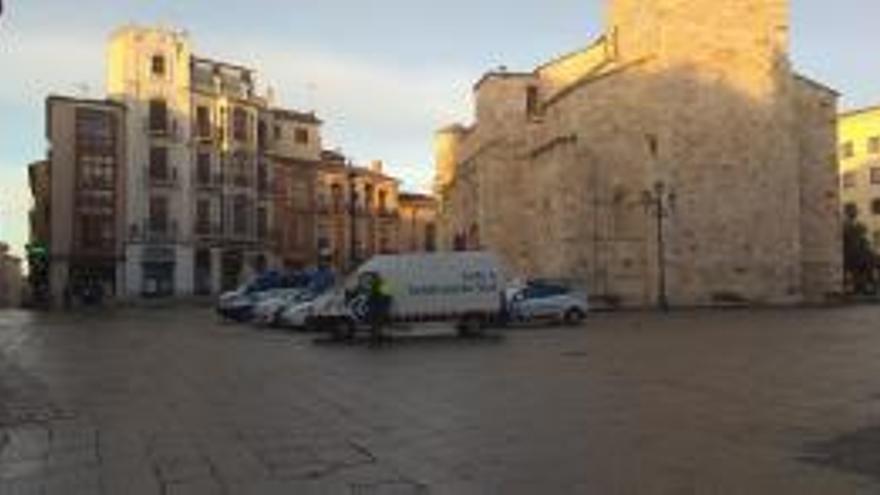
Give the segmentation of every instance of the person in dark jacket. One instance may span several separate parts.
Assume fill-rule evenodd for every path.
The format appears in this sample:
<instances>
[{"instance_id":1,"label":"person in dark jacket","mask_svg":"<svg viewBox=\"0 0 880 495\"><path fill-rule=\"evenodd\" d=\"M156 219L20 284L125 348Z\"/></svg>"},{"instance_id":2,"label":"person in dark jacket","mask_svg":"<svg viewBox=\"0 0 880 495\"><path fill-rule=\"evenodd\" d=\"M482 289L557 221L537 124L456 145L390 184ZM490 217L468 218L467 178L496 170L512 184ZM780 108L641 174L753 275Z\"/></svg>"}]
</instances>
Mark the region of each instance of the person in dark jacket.
<instances>
[{"instance_id":1,"label":"person in dark jacket","mask_svg":"<svg viewBox=\"0 0 880 495\"><path fill-rule=\"evenodd\" d=\"M378 344L382 342L383 338L383 328L387 325L390 320L390 314L391 306L393 301L389 284L379 274L373 273L370 277L368 284L368 294L367 298L368 318L371 334L371 339L373 344Z\"/></svg>"}]
</instances>

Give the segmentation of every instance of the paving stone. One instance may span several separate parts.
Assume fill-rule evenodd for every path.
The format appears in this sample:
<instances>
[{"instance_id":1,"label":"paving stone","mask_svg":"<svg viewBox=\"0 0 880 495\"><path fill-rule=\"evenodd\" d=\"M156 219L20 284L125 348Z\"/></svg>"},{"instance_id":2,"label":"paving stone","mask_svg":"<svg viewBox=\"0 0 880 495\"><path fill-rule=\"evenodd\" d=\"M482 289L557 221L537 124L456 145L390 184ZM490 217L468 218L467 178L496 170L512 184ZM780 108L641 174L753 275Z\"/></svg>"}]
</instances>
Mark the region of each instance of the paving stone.
<instances>
[{"instance_id":1,"label":"paving stone","mask_svg":"<svg viewBox=\"0 0 880 495\"><path fill-rule=\"evenodd\" d=\"M5 323L0 313L0 336L11 324L19 335L13 348L0 348L1 391L12 391L0 424L0 494L88 493L150 495L167 493L282 494L421 493L466 495L472 493L876 493L880 488L876 452L880 450L880 388L871 377L880 372L880 335L875 329L880 307L853 307L815 311L787 310L596 315L584 329L536 328L514 332L494 345L420 343L417 339L376 352L362 346L311 346L310 337L278 331L267 338L242 327L219 328L208 310L183 308L152 311L131 309L84 320L38 315Z\"/></svg>"}]
</instances>

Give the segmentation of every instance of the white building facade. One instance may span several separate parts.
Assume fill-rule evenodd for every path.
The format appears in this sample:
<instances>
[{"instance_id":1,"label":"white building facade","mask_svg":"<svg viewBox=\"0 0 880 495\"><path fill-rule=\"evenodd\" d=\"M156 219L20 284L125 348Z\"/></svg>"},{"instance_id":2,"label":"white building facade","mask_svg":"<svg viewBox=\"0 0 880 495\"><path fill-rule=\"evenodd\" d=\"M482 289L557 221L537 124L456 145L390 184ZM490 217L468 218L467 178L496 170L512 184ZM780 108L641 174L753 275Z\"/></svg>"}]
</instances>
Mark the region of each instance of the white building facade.
<instances>
[{"instance_id":1,"label":"white building facade","mask_svg":"<svg viewBox=\"0 0 880 495\"><path fill-rule=\"evenodd\" d=\"M269 167L262 166L258 123L266 102L256 95L254 70L192 56L190 39L183 33L164 29L126 26L113 33L108 50L107 89L109 98L125 104L127 153L125 279L126 298L179 297L214 294L235 286L255 272L275 264L271 247L271 213L269 197Z\"/></svg>"}]
</instances>

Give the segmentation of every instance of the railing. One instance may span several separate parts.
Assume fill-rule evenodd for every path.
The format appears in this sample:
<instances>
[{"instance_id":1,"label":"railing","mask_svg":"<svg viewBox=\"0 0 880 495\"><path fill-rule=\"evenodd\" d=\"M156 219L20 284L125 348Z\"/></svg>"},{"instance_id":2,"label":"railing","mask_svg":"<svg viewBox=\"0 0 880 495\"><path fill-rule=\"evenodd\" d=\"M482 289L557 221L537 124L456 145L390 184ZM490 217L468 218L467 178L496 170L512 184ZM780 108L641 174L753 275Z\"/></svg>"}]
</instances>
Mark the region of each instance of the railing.
<instances>
[{"instance_id":1,"label":"railing","mask_svg":"<svg viewBox=\"0 0 880 495\"><path fill-rule=\"evenodd\" d=\"M176 222L172 222L171 226L167 227L163 230L157 229L136 230L130 233L130 242L149 244L173 244L177 243L180 237L177 229Z\"/></svg>"},{"instance_id":2,"label":"railing","mask_svg":"<svg viewBox=\"0 0 880 495\"><path fill-rule=\"evenodd\" d=\"M214 134L212 126L210 124L206 125L199 124L196 120L193 127L194 133L194 140L200 142L211 142L214 138Z\"/></svg>"},{"instance_id":3,"label":"railing","mask_svg":"<svg viewBox=\"0 0 880 495\"><path fill-rule=\"evenodd\" d=\"M182 138L182 134L175 121L169 118L164 126L153 126L149 118L146 118L144 122L144 128L146 132L150 137L160 139L180 140Z\"/></svg>"},{"instance_id":4,"label":"railing","mask_svg":"<svg viewBox=\"0 0 880 495\"><path fill-rule=\"evenodd\" d=\"M223 237L223 229L222 224L217 223L203 222L197 221L194 227L194 234L197 239L201 240L205 240L221 238Z\"/></svg>"},{"instance_id":5,"label":"railing","mask_svg":"<svg viewBox=\"0 0 880 495\"><path fill-rule=\"evenodd\" d=\"M146 173L149 183L152 187L169 188L175 188L179 186L177 171L175 167L168 167L167 172L169 173L164 176L154 174L150 166L146 166Z\"/></svg>"},{"instance_id":6,"label":"railing","mask_svg":"<svg viewBox=\"0 0 880 495\"><path fill-rule=\"evenodd\" d=\"M251 187L253 182L251 178L246 175L236 175L232 177L231 184L236 187L247 188Z\"/></svg>"},{"instance_id":7,"label":"railing","mask_svg":"<svg viewBox=\"0 0 880 495\"><path fill-rule=\"evenodd\" d=\"M194 183L196 188L203 189L215 189L219 188L223 186L223 174L212 174L207 177L203 177L196 173L194 179Z\"/></svg>"}]
</instances>

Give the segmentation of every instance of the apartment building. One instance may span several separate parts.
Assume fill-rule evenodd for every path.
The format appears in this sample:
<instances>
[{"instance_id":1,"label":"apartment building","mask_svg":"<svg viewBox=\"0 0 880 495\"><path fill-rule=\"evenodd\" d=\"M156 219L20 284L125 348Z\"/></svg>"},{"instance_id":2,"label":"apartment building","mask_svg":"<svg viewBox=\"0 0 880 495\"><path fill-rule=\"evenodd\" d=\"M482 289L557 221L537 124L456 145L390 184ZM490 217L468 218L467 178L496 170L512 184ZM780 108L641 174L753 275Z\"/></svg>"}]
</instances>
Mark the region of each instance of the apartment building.
<instances>
[{"instance_id":1,"label":"apartment building","mask_svg":"<svg viewBox=\"0 0 880 495\"><path fill-rule=\"evenodd\" d=\"M129 219L126 255L126 287L129 297L157 297L215 293L235 286L252 274L274 263L270 224L272 203L269 192L271 173L259 133L260 114L266 107L266 100L257 94L255 70L193 55L187 35L163 29L127 26L114 33L110 42L107 84L109 97L127 107L127 161L129 165L127 209Z\"/></svg>"},{"instance_id":2,"label":"apartment building","mask_svg":"<svg viewBox=\"0 0 880 495\"><path fill-rule=\"evenodd\" d=\"M46 102L46 135L50 145L47 162L32 165L32 177L35 199L32 240L48 247L48 284L53 302L60 305L75 303L76 295L88 288L98 287L106 297L119 296L124 289L125 187L127 173L126 166L125 106L112 101L50 96Z\"/></svg>"},{"instance_id":3,"label":"apartment building","mask_svg":"<svg viewBox=\"0 0 880 495\"><path fill-rule=\"evenodd\" d=\"M314 114L281 109L270 109L265 115L263 120L265 141L268 149L267 158L273 178L273 185L270 189L273 195L274 229L273 236L276 240L281 266L287 269L297 269L315 265L318 261L316 240L315 205L316 183L322 155L321 122Z\"/></svg>"},{"instance_id":4,"label":"apartment building","mask_svg":"<svg viewBox=\"0 0 880 495\"><path fill-rule=\"evenodd\" d=\"M21 265L21 259L15 256L11 255L8 244L0 242L0 309L20 307L22 301L22 292L24 288Z\"/></svg>"},{"instance_id":5,"label":"apartment building","mask_svg":"<svg viewBox=\"0 0 880 495\"><path fill-rule=\"evenodd\" d=\"M841 199L844 210L854 211L857 215L857 220L866 226L871 241L875 250L880 251L880 107L868 107L840 114L838 121L839 154L841 181Z\"/></svg>"},{"instance_id":6,"label":"apartment building","mask_svg":"<svg viewBox=\"0 0 880 495\"><path fill-rule=\"evenodd\" d=\"M368 167L356 166L346 161L345 157L337 152L325 151L317 174L316 197L317 244L320 256L331 264L336 269L343 272L377 254L390 254L398 251L398 227L399 215L398 208L399 180L384 174L382 162L375 161Z\"/></svg>"}]
</instances>

